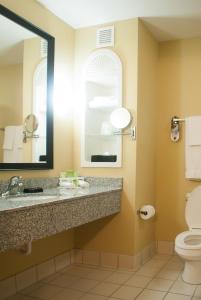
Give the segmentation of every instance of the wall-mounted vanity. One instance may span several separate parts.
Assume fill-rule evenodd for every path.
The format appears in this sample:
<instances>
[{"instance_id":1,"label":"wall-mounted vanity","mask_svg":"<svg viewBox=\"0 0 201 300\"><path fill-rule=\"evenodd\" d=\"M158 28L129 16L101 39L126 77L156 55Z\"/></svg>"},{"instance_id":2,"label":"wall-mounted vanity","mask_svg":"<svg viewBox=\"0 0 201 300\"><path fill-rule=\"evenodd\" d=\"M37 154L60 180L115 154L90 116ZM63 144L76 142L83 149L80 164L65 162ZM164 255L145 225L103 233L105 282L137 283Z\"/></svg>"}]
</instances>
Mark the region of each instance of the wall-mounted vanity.
<instances>
[{"instance_id":1,"label":"wall-mounted vanity","mask_svg":"<svg viewBox=\"0 0 201 300\"><path fill-rule=\"evenodd\" d=\"M48 169L53 167L53 123L52 100L53 71L54 67L54 38L47 33L22 18L1 5L0 6L0 169ZM36 129L33 125L33 114L35 117L35 125L38 124ZM32 128L29 127L32 121Z\"/></svg>"},{"instance_id":2,"label":"wall-mounted vanity","mask_svg":"<svg viewBox=\"0 0 201 300\"><path fill-rule=\"evenodd\" d=\"M30 242L30 241L40 239L93 221L111 215L115 214L120 212L122 184L122 178L103 178L87 177L86 179L90 186L86 189L82 188L72 189L64 189L58 187L58 178L37 178L29 180L24 180L24 184L29 187L40 186L44 187L44 192L37 194L11 195L6 198L0 198L0 252L19 247ZM0 191L5 184L5 182L0 182Z\"/></svg>"}]
</instances>

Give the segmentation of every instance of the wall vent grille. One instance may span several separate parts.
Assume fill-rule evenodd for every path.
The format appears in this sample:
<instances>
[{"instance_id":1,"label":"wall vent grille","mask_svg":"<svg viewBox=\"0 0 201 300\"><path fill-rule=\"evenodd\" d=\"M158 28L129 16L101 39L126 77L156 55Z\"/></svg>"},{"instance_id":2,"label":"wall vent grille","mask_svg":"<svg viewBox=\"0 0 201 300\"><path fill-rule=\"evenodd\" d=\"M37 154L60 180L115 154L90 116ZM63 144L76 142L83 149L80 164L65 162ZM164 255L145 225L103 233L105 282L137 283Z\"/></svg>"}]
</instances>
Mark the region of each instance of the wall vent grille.
<instances>
[{"instance_id":1,"label":"wall vent grille","mask_svg":"<svg viewBox=\"0 0 201 300\"><path fill-rule=\"evenodd\" d=\"M107 47L114 47L114 26L110 26L102 28L101 28L97 30L96 39L96 48Z\"/></svg>"},{"instance_id":2,"label":"wall vent grille","mask_svg":"<svg viewBox=\"0 0 201 300\"><path fill-rule=\"evenodd\" d=\"M41 58L43 58L47 57L48 45L47 40L43 39L41 39L41 47L40 48Z\"/></svg>"}]
</instances>

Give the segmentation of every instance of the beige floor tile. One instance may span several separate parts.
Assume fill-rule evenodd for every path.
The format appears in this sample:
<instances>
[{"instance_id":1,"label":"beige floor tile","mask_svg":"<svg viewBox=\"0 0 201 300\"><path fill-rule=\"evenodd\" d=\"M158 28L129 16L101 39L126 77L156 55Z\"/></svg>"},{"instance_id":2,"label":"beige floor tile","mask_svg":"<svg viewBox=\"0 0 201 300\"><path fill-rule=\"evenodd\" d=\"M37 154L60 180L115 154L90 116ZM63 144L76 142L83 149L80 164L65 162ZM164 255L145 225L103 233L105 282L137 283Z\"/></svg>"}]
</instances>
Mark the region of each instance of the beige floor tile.
<instances>
[{"instance_id":1,"label":"beige floor tile","mask_svg":"<svg viewBox=\"0 0 201 300\"><path fill-rule=\"evenodd\" d=\"M87 292L96 286L96 285L100 282L95 280L82 278L80 279L76 282L69 286L72 287L70 288L76 289L78 290Z\"/></svg>"},{"instance_id":2,"label":"beige floor tile","mask_svg":"<svg viewBox=\"0 0 201 300\"><path fill-rule=\"evenodd\" d=\"M173 285L170 290L170 292L174 293L178 293L179 294L192 296L193 295L196 288L196 286L195 285L191 285L181 281L177 280Z\"/></svg>"},{"instance_id":3,"label":"beige floor tile","mask_svg":"<svg viewBox=\"0 0 201 300\"><path fill-rule=\"evenodd\" d=\"M153 259L151 260L150 260L142 266L144 267L144 266L156 269L161 269L165 264L166 266L167 262L162 260Z\"/></svg>"},{"instance_id":4,"label":"beige floor tile","mask_svg":"<svg viewBox=\"0 0 201 300\"><path fill-rule=\"evenodd\" d=\"M108 300L119 300L119 298L110 297L108 298L106 299Z\"/></svg>"},{"instance_id":5,"label":"beige floor tile","mask_svg":"<svg viewBox=\"0 0 201 300\"><path fill-rule=\"evenodd\" d=\"M111 296L120 286L116 284L104 282L103 283L99 283L96 287L91 290L90 292L93 293L104 296Z\"/></svg>"},{"instance_id":6,"label":"beige floor tile","mask_svg":"<svg viewBox=\"0 0 201 300\"><path fill-rule=\"evenodd\" d=\"M105 298L108 300L119 300L119 298L109 297L110 298Z\"/></svg>"},{"instance_id":7,"label":"beige floor tile","mask_svg":"<svg viewBox=\"0 0 201 300\"><path fill-rule=\"evenodd\" d=\"M113 273L113 274L108 277L105 281L114 283L118 284L122 284L126 282L132 275L132 273L116 272Z\"/></svg>"},{"instance_id":8,"label":"beige floor tile","mask_svg":"<svg viewBox=\"0 0 201 300\"><path fill-rule=\"evenodd\" d=\"M167 300L190 300L191 298L191 296L180 295L178 294L168 293L164 299Z\"/></svg>"},{"instance_id":9,"label":"beige floor tile","mask_svg":"<svg viewBox=\"0 0 201 300\"><path fill-rule=\"evenodd\" d=\"M197 300L201 299L201 297L193 297L192 300Z\"/></svg>"},{"instance_id":10,"label":"beige floor tile","mask_svg":"<svg viewBox=\"0 0 201 300\"><path fill-rule=\"evenodd\" d=\"M184 264L181 262L170 262L166 265L166 269L170 269L180 271L182 271L184 267Z\"/></svg>"},{"instance_id":11,"label":"beige floor tile","mask_svg":"<svg viewBox=\"0 0 201 300\"><path fill-rule=\"evenodd\" d=\"M172 257L171 255L161 254L157 254L152 258L165 261L169 261Z\"/></svg>"},{"instance_id":12,"label":"beige floor tile","mask_svg":"<svg viewBox=\"0 0 201 300\"><path fill-rule=\"evenodd\" d=\"M177 255L173 255L171 259L170 258L170 262L180 262L184 263L182 259Z\"/></svg>"},{"instance_id":13,"label":"beige floor tile","mask_svg":"<svg viewBox=\"0 0 201 300\"><path fill-rule=\"evenodd\" d=\"M140 287L144 288L152 279L151 277L148 277L135 274L136 275L134 275L124 284L131 286Z\"/></svg>"},{"instance_id":14,"label":"beige floor tile","mask_svg":"<svg viewBox=\"0 0 201 300\"><path fill-rule=\"evenodd\" d=\"M148 277L152 277L156 276L156 274L160 271L157 269L145 266L141 267L136 273L138 275L146 276Z\"/></svg>"},{"instance_id":15,"label":"beige floor tile","mask_svg":"<svg viewBox=\"0 0 201 300\"><path fill-rule=\"evenodd\" d=\"M47 283L51 282L51 281L56 278L61 274L57 273L55 273L51 275L46 277L41 280L40 281L40 282Z\"/></svg>"},{"instance_id":16,"label":"beige floor tile","mask_svg":"<svg viewBox=\"0 0 201 300\"><path fill-rule=\"evenodd\" d=\"M85 277L89 279L100 280L102 281L109 277L113 272L114 271L108 270L95 269L93 270L87 274L86 275Z\"/></svg>"},{"instance_id":17,"label":"beige floor tile","mask_svg":"<svg viewBox=\"0 0 201 300\"><path fill-rule=\"evenodd\" d=\"M172 285L173 285L174 281L163 279L157 278L155 278L148 284L147 288L153 290L164 291L168 291Z\"/></svg>"},{"instance_id":18,"label":"beige floor tile","mask_svg":"<svg viewBox=\"0 0 201 300\"><path fill-rule=\"evenodd\" d=\"M84 293L80 291L69 289L63 289L63 291L57 295L50 298L50 300L75 300L80 299L81 296L85 294Z\"/></svg>"},{"instance_id":19,"label":"beige floor tile","mask_svg":"<svg viewBox=\"0 0 201 300\"><path fill-rule=\"evenodd\" d=\"M140 300L162 300L164 297L166 293L167 292L155 291L154 291L146 289L135 299Z\"/></svg>"},{"instance_id":20,"label":"beige floor tile","mask_svg":"<svg viewBox=\"0 0 201 300\"><path fill-rule=\"evenodd\" d=\"M180 274L180 271L167 269L162 269L157 275L158 278L160 278L172 280L177 280Z\"/></svg>"},{"instance_id":21,"label":"beige floor tile","mask_svg":"<svg viewBox=\"0 0 201 300\"><path fill-rule=\"evenodd\" d=\"M80 278L76 276L67 274L61 274L51 281L50 282L51 284L56 285L60 287L67 287L71 286L79 280Z\"/></svg>"},{"instance_id":22,"label":"beige floor tile","mask_svg":"<svg viewBox=\"0 0 201 300\"><path fill-rule=\"evenodd\" d=\"M91 294L85 294L84 296L79 299L82 300L106 300L109 299L103 296Z\"/></svg>"},{"instance_id":23,"label":"beige floor tile","mask_svg":"<svg viewBox=\"0 0 201 300\"><path fill-rule=\"evenodd\" d=\"M198 287L197 285L194 296L196 297L200 297L201 299L201 285L199 285Z\"/></svg>"},{"instance_id":24,"label":"beige floor tile","mask_svg":"<svg viewBox=\"0 0 201 300\"><path fill-rule=\"evenodd\" d=\"M120 299L127 300L132 300L136 298L137 296L138 295L139 295L142 290L142 288L126 286L123 286L119 288L112 296L113 296Z\"/></svg>"},{"instance_id":25,"label":"beige floor tile","mask_svg":"<svg viewBox=\"0 0 201 300\"><path fill-rule=\"evenodd\" d=\"M30 292L30 296L36 297L37 298L47 300L45 299L50 299L50 297L53 297L57 295L61 292L63 291L63 289L59 287L46 284L47 285L44 285L35 290L31 293Z\"/></svg>"},{"instance_id":26,"label":"beige floor tile","mask_svg":"<svg viewBox=\"0 0 201 300\"><path fill-rule=\"evenodd\" d=\"M91 268L77 266L73 266L69 268L66 268L62 273L66 274L70 274L81 277L84 277L95 269Z\"/></svg>"}]
</instances>

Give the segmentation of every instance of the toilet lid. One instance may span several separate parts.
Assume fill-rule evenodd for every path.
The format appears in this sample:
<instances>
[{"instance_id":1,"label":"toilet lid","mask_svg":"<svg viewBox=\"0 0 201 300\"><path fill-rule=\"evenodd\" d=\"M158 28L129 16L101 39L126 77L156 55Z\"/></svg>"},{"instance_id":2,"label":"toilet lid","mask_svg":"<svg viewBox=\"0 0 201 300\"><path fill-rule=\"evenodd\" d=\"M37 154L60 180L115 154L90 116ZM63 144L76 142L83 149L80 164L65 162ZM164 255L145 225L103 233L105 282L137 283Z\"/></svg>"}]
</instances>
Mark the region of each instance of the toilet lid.
<instances>
[{"instance_id":1,"label":"toilet lid","mask_svg":"<svg viewBox=\"0 0 201 300\"><path fill-rule=\"evenodd\" d=\"M186 221L190 229L200 229L201 227L201 186L199 186L193 190L188 196L188 201L187 201L185 213Z\"/></svg>"}]
</instances>

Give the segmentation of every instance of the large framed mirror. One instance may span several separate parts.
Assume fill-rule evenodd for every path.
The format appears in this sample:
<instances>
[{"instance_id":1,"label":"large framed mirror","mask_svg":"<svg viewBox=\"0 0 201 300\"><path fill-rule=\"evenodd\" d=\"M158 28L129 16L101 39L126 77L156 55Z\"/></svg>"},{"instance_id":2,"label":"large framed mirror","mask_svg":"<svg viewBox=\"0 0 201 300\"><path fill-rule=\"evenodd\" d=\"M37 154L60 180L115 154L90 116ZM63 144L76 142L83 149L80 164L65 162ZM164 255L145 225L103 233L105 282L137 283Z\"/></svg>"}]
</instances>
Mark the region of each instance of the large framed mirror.
<instances>
[{"instance_id":1,"label":"large framed mirror","mask_svg":"<svg viewBox=\"0 0 201 300\"><path fill-rule=\"evenodd\" d=\"M50 35L16 14L0 4L0 170L19 169L53 169L53 111L52 98L53 86L54 64L54 38Z\"/></svg>"}]
</instances>

